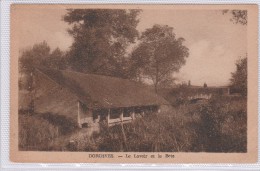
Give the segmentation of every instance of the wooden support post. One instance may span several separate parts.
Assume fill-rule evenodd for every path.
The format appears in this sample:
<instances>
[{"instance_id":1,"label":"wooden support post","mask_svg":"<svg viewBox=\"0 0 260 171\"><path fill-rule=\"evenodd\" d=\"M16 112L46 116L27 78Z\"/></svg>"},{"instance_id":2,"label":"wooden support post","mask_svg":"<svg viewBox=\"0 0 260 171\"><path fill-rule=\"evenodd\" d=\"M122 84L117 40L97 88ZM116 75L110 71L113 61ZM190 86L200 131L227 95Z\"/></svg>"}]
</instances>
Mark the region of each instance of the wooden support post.
<instances>
[{"instance_id":1,"label":"wooden support post","mask_svg":"<svg viewBox=\"0 0 260 171\"><path fill-rule=\"evenodd\" d=\"M97 122L100 122L100 115L98 115Z\"/></svg>"},{"instance_id":2,"label":"wooden support post","mask_svg":"<svg viewBox=\"0 0 260 171\"><path fill-rule=\"evenodd\" d=\"M134 111L132 112L131 113L132 120L136 119L135 118L135 112Z\"/></svg>"},{"instance_id":3,"label":"wooden support post","mask_svg":"<svg viewBox=\"0 0 260 171\"><path fill-rule=\"evenodd\" d=\"M110 109L108 109L108 112L106 120L107 120L107 124L109 125L110 121L109 122L110 118Z\"/></svg>"},{"instance_id":4,"label":"wooden support post","mask_svg":"<svg viewBox=\"0 0 260 171\"><path fill-rule=\"evenodd\" d=\"M100 121L100 114L98 114L97 117L98 118L94 120L94 123L99 123Z\"/></svg>"},{"instance_id":5,"label":"wooden support post","mask_svg":"<svg viewBox=\"0 0 260 171\"><path fill-rule=\"evenodd\" d=\"M121 122L123 122L123 108L120 114L120 118Z\"/></svg>"},{"instance_id":6,"label":"wooden support post","mask_svg":"<svg viewBox=\"0 0 260 171\"><path fill-rule=\"evenodd\" d=\"M80 119L80 101L78 101L78 116L77 114L78 124L81 129L82 127Z\"/></svg>"},{"instance_id":7,"label":"wooden support post","mask_svg":"<svg viewBox=\"0 0 260 171\"><path fill-rule=\"evenodd\" d=\"M145 115L145 112L143 110L142 112L142 117L146 116Z\"/></svg>"}]
</instances>

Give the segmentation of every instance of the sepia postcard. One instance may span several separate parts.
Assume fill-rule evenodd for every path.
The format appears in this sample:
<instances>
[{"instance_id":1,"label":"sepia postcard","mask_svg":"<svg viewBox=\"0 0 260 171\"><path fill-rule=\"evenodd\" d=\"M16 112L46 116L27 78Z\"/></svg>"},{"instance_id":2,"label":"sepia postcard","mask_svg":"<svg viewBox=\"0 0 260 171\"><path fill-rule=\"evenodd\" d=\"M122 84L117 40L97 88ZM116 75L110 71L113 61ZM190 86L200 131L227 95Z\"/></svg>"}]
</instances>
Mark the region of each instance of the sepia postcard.
<instances>
[{"instance_id":1,"label":"sepia postcard","mask_svg":"<svg viewBox=\"0 0 260 171\"><path fill-rule=\"evenodd\" d=\"M257 74L258 48L258 5L252 5L131 5L89 5L66 5L58 4L48 5L12 4L11 9L11 45L10 70L11 74L10 145L10 160L14 162L67 163L251 163L257 162L258 152Z\"/></svg>"}]
</instances>

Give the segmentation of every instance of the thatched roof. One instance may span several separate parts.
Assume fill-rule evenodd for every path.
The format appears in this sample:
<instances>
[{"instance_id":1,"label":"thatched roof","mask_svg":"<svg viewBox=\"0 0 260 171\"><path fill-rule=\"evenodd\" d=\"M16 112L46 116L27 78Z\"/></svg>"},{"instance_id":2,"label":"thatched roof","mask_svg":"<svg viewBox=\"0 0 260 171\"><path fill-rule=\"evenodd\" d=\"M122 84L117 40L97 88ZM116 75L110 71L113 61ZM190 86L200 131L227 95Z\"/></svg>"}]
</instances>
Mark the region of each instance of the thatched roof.
<instances>
[{"instance_id":1,"label":"thatched roof","mask_svg":"<svg viewBox=\"0 0 260 171\"><path fill-rule=\"evenodd\" d=\"M80 101L86 104L88 108L111 108L126 107L141 106L156 105L169 104L166 100L152 91L144 85L130 80L117 78L113 77L105 76L90 74L85 74L77 72L68 71L62 70L57 70L40 68L37 70L46 75L61 86L66 88L73 93L78 97Z\"/></svg>"}]
</instances>

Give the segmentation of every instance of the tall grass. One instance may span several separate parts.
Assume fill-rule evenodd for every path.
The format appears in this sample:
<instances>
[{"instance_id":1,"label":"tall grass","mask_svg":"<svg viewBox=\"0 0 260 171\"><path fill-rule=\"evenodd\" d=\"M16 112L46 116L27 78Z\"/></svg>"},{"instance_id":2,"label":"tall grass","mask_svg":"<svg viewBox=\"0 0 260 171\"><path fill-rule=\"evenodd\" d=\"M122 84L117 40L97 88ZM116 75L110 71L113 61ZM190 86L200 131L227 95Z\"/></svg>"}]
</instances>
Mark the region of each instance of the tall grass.
<instances>
[{"instance_id":1,"label":"tall grass","mask_svg":"<svg viewBox=\"0 0 260 171\"><path fill-rule=\"evenodd\" d=\"M19 118L19 149L22 150L49 150L49 145L54 139L54 138L58 137L58 129L47 121L41 118L37 118L27 115L20 115Z\"/></svg>"},{"instance_id":2,"label":"tall grass","mask_svg":"<svg viewBox=\"0 0 260 171\"><path fill-rule=\"evenodd\" d=\"M241 97L215 96L212 100L194 104L186 104L180 105L169 111L157 114L147 114L146 117L136 119L131 123L109 127L101 124L101 131L90 136L85 135L82 131L72 131L73 139L71 143L71 135L64 137L57 137L52 144L51 150L84 151L110 151L114 152L121 151L146 152L247 152L247 112L246 99ZM21 131L27 131L30 141L22 140L26 137L24 132L21 133L23 139L21 139L22 144L37 144L32 140L37 138L36 142L40 143L40 137L43 142L50 137L40 136L41 134L47 135L50 132L56 136L55 127L51 126L52 124L40 120L29 128L23 125L21 127ZM26 118L30 123L31 118ZM36 136L33 134L39 134Z\"/></svg>"},{"instance_id":3,"label":"tall grass","mask_svg":"<svg viewBox=\"0 0 260 171\"><path fill-rule=\"evenodd\" d=\"M65 139L66 135L68 135L75 131L77 126L75 123L68 119L63 116L48 113L40 114L33 114L26 111L20 111L19 114L19 150L32 150L30 151L38 150L44 151L55 150L62 150L64 145L60 140Z\"/></svg>"},{"instance_id":4,"label":"tall grass","mask_svg":"<svg viewBox=\"0 0 260 171\"><path fill-rule=\"evenodd\" d=\"M207 103L184 105L180 106L171 112L167 112L155 115L151 115L145 118L137 120L130 124L126 124L122 126L118 125L114 127L104 129L100 135L102 140L99 146L99 151L134 151L157 152L186 152L190 151L195 152L246 152L247 142L247 129L246 100L241 98L230 98L219 96ZM125 132L126 139L124 143L122 130Z\"/></svg>"},{"instance_id":5,"label":"tall grass","mask_svg":"<svg viewBox=\"0 0 260 171\"><path fill-rule=\"evenodd\" d=\"M196 144L201 144L202 146L198 151L217 152L247 152L247 114L246 99L239 97L225 97L221 96L211 100L208 104L203 105L198 108L195 112L199 114L200 118L199 122L194 124L196 131L197 129L198 136Z\"/></svg>"}]
</instances>

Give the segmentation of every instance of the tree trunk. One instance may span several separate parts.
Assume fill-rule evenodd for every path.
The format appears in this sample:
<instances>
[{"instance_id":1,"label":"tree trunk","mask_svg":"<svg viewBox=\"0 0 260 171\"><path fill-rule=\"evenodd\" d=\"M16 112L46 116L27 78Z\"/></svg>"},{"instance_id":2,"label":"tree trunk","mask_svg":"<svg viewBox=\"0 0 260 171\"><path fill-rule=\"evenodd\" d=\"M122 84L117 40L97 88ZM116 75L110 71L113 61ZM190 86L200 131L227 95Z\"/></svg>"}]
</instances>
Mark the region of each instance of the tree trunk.
<instances>
[{"instance_id":1,"label":"tree trunk","mask_svg":"<svg viewBox=\"0 0 260 171\"><path fill-rule=\"evenodd\" d=\"M155 91L157 94L158 90L158 81L159 77L158 79L159 75L159 71L158 64L156 66L156 74L154 86L155 86Z\"/></svg>"},{"instance_id":2,"label":"tree trunk","mask_svg":"<svg viewBox=\"0 0 260 171\"><path fill-rule=\"evenodd\" d=\"M154 85L155 89L156 94L158 90L158 82L154 82L156 83Z\"/></svg>"},{"instance_id":3,"label":"tree trunk","mask_svg":"<svg viewBox=\"0 0 260 171\"><path fill-rule=\"evenodd\" d=\"M34 112L34 102L35 96L34 87L35 87L34 83L35 85L34 80L34 71L31 71L29 78L29 87L30 101L31 99L29 109L30 114L33 114Z\"/></svg>"}]
</instances>

